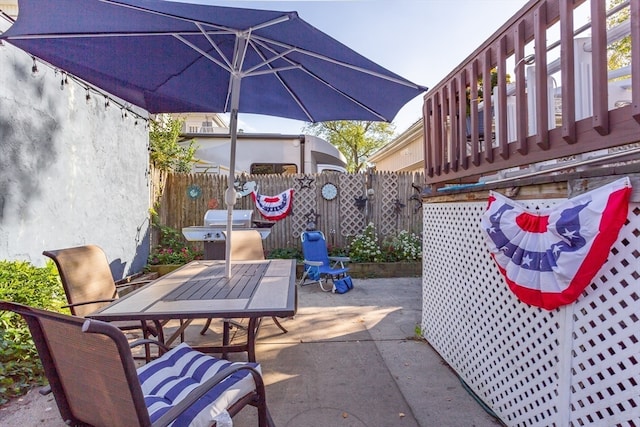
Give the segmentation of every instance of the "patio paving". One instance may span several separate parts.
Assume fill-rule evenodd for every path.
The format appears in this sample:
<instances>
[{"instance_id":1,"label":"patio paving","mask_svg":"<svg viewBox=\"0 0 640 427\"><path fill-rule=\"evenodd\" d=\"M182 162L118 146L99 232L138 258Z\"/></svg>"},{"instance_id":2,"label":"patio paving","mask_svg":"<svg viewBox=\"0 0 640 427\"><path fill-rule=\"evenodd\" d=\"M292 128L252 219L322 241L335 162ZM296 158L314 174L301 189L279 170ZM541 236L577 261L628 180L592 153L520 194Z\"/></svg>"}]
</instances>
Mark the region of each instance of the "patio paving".
<instances>
[{"instance_id":1,"label":"patio paving","mask_svg":"<svg viewBox=\"0 0 640 427\"><path fill-rule=\"evenodd\" d=\"M394 278L390 279L355 279L355 290L343 295L322 292L316 284L298 289L299 307L295 318L280 321L290 332L284 335L269 318L263 321L256 347L257 359L261 362L266 383L268 404L276 425L286 427L311 426L380 427L397 426L496 426L501 424L484 410L465 390L455 374L426 342L415 339L415 327L420 323L422 302L420 278ZM43 397L33 392L20 403L16 402L0 412L0 424L28 426L65 426L58 414L52 396ZM211 331L203 337L198 334L201 322L187 330L186 342L220 340L217 331ZM234 418L234 427L252 426L256 424L255 409L247 408ZM232 355L233 359L244 359L244 355ZM218 322L213 322L212 328L218 329Z\"/></svg>"}]
</instances>

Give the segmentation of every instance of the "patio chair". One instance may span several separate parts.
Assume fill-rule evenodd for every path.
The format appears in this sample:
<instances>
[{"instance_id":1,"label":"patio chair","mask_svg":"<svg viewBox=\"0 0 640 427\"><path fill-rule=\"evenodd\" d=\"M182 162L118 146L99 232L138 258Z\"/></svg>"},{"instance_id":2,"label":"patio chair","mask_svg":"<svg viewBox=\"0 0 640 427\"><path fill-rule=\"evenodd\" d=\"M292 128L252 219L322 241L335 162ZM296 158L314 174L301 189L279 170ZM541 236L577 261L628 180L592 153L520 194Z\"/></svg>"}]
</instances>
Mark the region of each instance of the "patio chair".
<instances>
[{"instance_id":1,"label":"patio chair","mask_svg":"<svg viewBox=\"0 0 640 427\"><path fill-rule=\"evenodd\" d=\"M231 236L232 240L230 260L232 261L259 260L265 260L262 238L260 234L257 230L233 230ZM245 328L245 326L238 322L227 319L224 322L223 341L228 345L228 339L229 327L233 325L240 328ZM208 318L200 333L200 334L205 335L211 323L212 318ZM272 319L278 328L287 334L288 330L282 326L275 316ZM223 231L224 234L226 238L226 231Z\"/></svg>"},{"instance_id":2,"label":"patio chair","mask_svg":"<svg viewBox=\"0 0 640 427\"><path fill-rule=\"evenodd\" d=\"M329 256L325 236L321 231L314 230L312 231L306 231L301 234L302 248L304 259L304 271L300 283L301 286L318 283L323 291L328 292L333 290L333 282L338 279L345 277L349 269L344 266L344 263L350 261L350 257L339 257ZM332 284L327 290L323 284L327 282L331 280Z\"/></svg>"},{"instance_id":3,"label":"patio chair","mask_svg":"<svg viewBox=\"0 0 640 427\"><path fill-rule=\"evenodd\" d=\"M127 338L119 329L109 323L46 311L0 300L0 309L16 313L26 319L61 416L66 424L98 426L160 426L215 425L217 416L233 416L248 404L258 408L258 426L263 427L274 426L267 409L264 385L259 364L244 362L233 363L198 352L183 343L151 362L136 369Z\"/></svg>"},{"instance_id":4,"label":"patio chair","mask_svg":"<svg viewBox=\"0 0 640 427\"><path fill-rule=\"evenodd\" d=\"M65 307L69 308L72 315L82 317L92 313L105 306L119 297L118 290L138 286L147 283L147 281L133 281L118 285L114 281L105 253L100 247L93 245L82 246L55 250L44 251L43 254L53 260L57 267L66 296L69 304ZM152 335L163 341L162 325L158 322L153 323L137 321L118 321L112 323L122 330L128 332L141 330L144 339ZM148 344L145 348L145 357L148 363L151 357Z\"/></svg>"}]
</instances>

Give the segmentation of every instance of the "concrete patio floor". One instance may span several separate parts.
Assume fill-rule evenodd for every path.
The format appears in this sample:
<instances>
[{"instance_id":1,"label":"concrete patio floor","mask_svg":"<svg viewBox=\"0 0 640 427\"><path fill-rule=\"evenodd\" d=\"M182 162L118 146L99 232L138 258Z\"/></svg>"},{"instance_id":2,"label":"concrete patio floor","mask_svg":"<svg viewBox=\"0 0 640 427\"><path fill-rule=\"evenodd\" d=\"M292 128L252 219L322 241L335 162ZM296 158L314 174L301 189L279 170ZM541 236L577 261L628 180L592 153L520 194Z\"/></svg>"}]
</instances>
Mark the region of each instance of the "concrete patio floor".
<instances>
[{"instance_id":1,"label":"concrete patio floor","mask_svg":"<svg viewBox=\"0 0 640 427\"><path fill-rule=\"evenodd\" d=\"M381 427L404 426L496 426L502 424L490 415L467 393L455 374L427 343L416 338L415 327L420 323L422 303L420 278L394 278L390 279L354 279L354 291L341 295L322 292L316 284L299 288L299 306L297 316L280 322L290 331L284 335L270 319L264 319L257 343L257 360L261 362L266 385L268 406L277 426L294 427L318 426ZM44 397L33 391L20 401L15 401L0 410L0 425L15 426L64 426L51 395ZM195 323L187 331L186 342L220 340L215 323L204 337L199 335L201 322ZM234 427L256 426L255 408L247 408L234 418ZM244 354L235 354L232 359L244 360Z\"/></svg>"}]
</instances>

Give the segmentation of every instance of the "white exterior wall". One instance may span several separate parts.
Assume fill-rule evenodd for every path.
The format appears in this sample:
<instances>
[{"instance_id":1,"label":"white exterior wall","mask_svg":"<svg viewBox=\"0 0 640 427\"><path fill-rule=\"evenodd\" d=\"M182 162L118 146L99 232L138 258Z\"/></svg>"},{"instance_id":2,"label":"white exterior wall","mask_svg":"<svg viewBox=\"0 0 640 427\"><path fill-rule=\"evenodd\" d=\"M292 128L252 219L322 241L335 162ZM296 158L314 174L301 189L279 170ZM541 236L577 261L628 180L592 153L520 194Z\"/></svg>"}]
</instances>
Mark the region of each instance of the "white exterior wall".
<instances>
[{"instance_id":1,"label":"white exterior wall","mask_svg":"<svg viewBox=\"0 0 640 427\"><path fill-rule=\"evenodd\" d=\"M29 261L36 265L44 265L46 259L41 254L43 250L87 244L97 244L105 250L116 278L141 270L145 264L149 249L149 188L147 180L148 156L148 131L144 120L138 120L137 126L131 113L125 118L120 108L113 105L105 109L105 98L94 93L88 102L85 88L72 80L61 89L61 74L38 62L38 74L31 73L33 63L29 55L5 42L0 48L0 259ZM0 19L0 30L8 28L9 22Z\"/></svg>"}]
</instances>

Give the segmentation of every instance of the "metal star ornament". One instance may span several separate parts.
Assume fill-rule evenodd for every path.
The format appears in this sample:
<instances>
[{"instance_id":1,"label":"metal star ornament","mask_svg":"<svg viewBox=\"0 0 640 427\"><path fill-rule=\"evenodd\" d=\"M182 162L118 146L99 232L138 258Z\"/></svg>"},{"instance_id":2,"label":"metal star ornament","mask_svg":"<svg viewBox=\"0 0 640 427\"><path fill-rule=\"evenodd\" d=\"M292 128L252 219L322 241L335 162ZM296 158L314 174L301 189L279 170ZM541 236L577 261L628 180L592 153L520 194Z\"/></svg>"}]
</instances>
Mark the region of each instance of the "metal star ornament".
<instances>
[{"instance_id":1,"label":"metal star ornament","mask_svg":"<svg viewBox=\"0 0 640 427\"><path fill-rule=\"evenodd\" d=\"M296 178L296 179L299 183L301 189L308 188L312 188L311 186L315 181L315 179L309 176L305 175L304 176L300 178Z\"/></svg>"}]
</instances>

